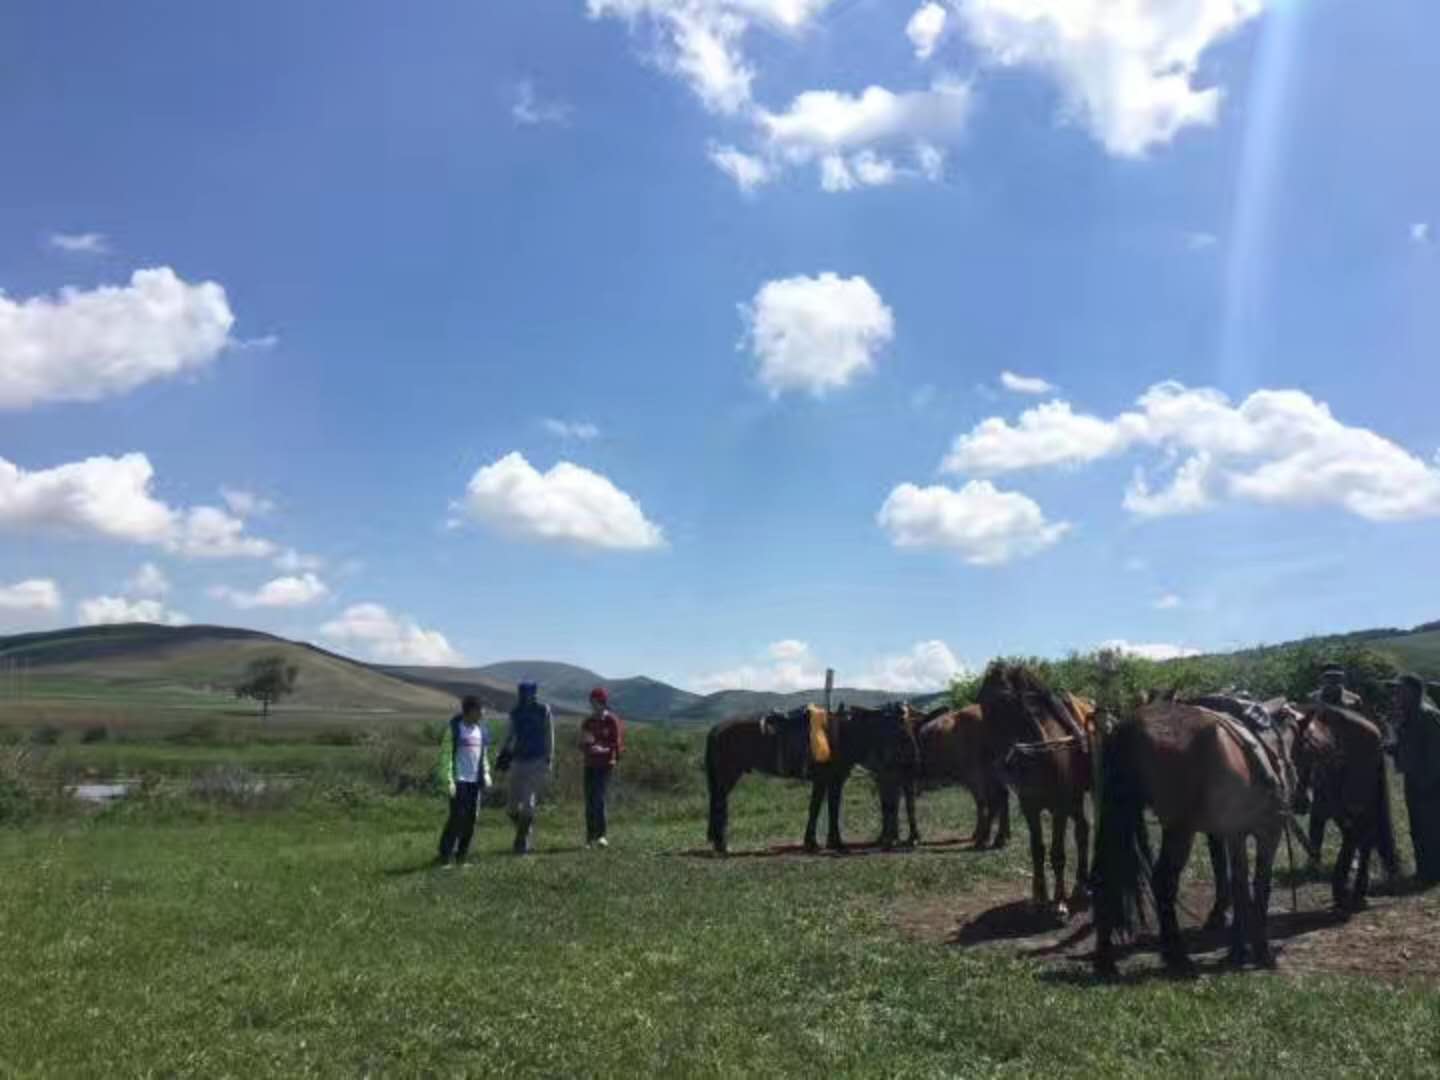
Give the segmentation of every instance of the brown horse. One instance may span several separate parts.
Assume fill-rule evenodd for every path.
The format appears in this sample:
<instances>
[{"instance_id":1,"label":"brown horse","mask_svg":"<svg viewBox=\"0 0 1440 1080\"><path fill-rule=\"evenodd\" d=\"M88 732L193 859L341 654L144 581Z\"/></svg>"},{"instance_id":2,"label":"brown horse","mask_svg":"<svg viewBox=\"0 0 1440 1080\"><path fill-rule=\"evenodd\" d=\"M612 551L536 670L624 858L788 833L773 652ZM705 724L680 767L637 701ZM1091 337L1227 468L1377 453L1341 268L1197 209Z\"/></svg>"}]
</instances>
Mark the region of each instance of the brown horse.
<instances>
[{"instance_id":1,"label":"brown horse","mask_svg":"<svg viewBox=\"0 0 1440 1080\"><path fill-rule=\"evenodd\" d=\"M718 854L727 852L728 795L744 773L755 771L785 778L810 780L812 788L808 819L803 840L806 851L818 851L816 829L822 801L828 804L827 848L845 851L839 820L844 786L855 766L862 765L879 776L893 776L914 769L918 756L909 709L898 705L878 710L836 712L829 720L829 761L814 762L809 747L812 705L796 711L722 721L711 728L706 739L705 768L709 798L708 838Z\"/></svg>"},{"instance_id":2,"label":"brown horse","mask_svg":"<svg viewBox=\"0 0 1440 1080\"><path fill-rule=\"evenodd\" d=\"M978 848L992 846L991 833L999 819L992 844L997 849L1005 846L1010 835L1009 798L1004 779L986 755L983 711L977 703L959 709L942 711L926 720L917 733L920 752L920 777L923 786L962 785L970 792L976 803L976 823L971 838L972 845Z\"/></svg>"},{"instance_id":3,"label":"brown horse","mask_svg":"<svg viewBox=\"0 0 1440 1080\"><path fill-rule=\"evenodd\" d=\"M1079 908L1088 904L1089 830L1084 798L1091 785L1089 738L1079 700L1052 692L1028 667L997 661L988 666L978 695L982 713L986 765L1000 767L1016 792L1028 828L1032 863L1032 897L1037 906L1050 907L1057 917L1066 919L1072 906ZM1075 822L1077 873L1075 889L1067 902L1065 888L1065 839L1071 819ZM1055 882L1053 902L1047 885L1044 865L1046 852L1042 815L1048 811L1052 820L1050 859Z\"/></svg>"},{"instance_id":4,"label":"brown horse","mask_svg":"<svg viewBox=\"0 0 1440 1080\"><path fill-rule=\"evenodd\" d=\"M1315 800L1322 801L1341 828L1342 842L1332 877L1332 897L1336 910L1346 913L1363 909L1368 899L1371 853L1377 851L1391 878L1399 874L1381 732L1375 724L1354 710L1325 703L1317 703L1304 715L1295 744L1295 757L1300 788L1313 790ZM1350 882L1351 865L1356 866L1353 888Z\"/></svg>"},{"instance_id":5,"label":"brown horse","mask_svg":"<svg viewBox=\"0 0 1440 1080\"><path fill-rule=\"evenodd\" d=\"M1100 974L1115 972L1114 935L1131 930L1139 910L1142 881L1148 877L1159 918L1162 956L1172 971L1191 969L1176 917L1178 884L1197 831L1222 837L1229 857L1235 911L1229 950L1232 963L1244 962L1248 942L1257 964L1273 965L1266 924L1274 858L1293 791L1293 774L1277 783L1217 711L1198 705L1164 700L1148 704L1104 737L1096 857L1097 945L1094 964ZM1288 765L1296 729L1282 714L1272 728L1258 735L1284 775L1294 773ZM1152 870L1144 812L1149 806L1164 829L1160 855ZM1251 887L1247 842L1249 836L1256 837L1255 877Z\"/></svg>"}]
</instances>

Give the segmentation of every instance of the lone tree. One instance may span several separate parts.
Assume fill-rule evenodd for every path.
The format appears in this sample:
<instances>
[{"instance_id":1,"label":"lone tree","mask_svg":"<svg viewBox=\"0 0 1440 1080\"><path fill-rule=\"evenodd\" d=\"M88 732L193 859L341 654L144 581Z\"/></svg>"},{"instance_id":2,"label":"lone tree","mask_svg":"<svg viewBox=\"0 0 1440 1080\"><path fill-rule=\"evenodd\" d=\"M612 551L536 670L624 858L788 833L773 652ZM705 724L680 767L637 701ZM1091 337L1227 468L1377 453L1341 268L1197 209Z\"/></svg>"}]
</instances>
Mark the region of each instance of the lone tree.
<instances>
[{"instance_id":1,"label":"lone tree","mask_svg":"<svg viewBox=\"0 0 1440 1080\"><path fill-rule=\"evenodd\" d=\"M261 703L263 716L267 717L271 705L294 691L298 675L298 666L286 663L282 656L274 655L256 658L248 664L241 682L234 687L236 698L250 698Z\"/></svg>"}]
</instances>

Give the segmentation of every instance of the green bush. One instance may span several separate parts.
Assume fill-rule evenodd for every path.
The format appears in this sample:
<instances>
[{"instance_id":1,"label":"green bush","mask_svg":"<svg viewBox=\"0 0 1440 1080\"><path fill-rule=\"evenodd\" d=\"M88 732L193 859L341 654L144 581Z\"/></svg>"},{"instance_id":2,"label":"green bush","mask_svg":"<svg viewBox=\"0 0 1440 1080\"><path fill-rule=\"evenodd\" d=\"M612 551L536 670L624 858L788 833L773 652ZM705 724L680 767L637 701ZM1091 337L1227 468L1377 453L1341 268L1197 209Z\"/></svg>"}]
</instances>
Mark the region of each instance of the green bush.
<instances>
[{"instance_id":1,"label":"green bush","mask_svg":"<svg viewBox=\"0 0 1440 1080\"><path fill-rule=\"evenodd\" d=\"M29 742L37 746L54 746L59 742L63 733L62 729L52 724L42 724L31 729Z\"/></svg>"},{"instance_id":2,"label":"green bush","mask_svg":"<svg viewBox=\"0 0 1440 1080\"><path fill-rule=\"evenodd\" d=\"M87 744L92 744L107 741L111 735L108 727L102 724L89 726L82 731L81 738L81 742Z\"/></svg>"}]
</instances>

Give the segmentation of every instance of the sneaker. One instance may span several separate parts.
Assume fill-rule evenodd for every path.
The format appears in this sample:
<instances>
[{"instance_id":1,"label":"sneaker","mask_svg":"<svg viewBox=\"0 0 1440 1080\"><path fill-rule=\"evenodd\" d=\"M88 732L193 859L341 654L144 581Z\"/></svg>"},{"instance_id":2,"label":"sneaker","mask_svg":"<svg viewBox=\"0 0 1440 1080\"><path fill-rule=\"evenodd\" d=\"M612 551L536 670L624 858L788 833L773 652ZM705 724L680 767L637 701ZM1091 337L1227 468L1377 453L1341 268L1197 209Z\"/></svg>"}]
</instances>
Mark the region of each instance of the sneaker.
<instances>
[{"instance_id":1,"label":"sneaker","mask_svg":"<svg viewBox=\"0 0 1440 1080\"><path fill-rule=\"evenodd\" d=\"M596 842L592 840L587 840L585 843L585 850L592 850L596 847Z\"/></svg>"},{"instance_id":2,"label":"sneaker","mask_svg":"<svg viewBox=\"0 0 1440 1080\"><path fill-rule=\"evenodd\" d=\"M439 863L439 869L446 871L454 870L456 868L456 864L447 858Z\"/></svg>"},{"instance_id":3,"label":"sneaker","mask_svg":"<svg viewBox=\"0 0 1440 1080\"><path fill-rule=\"evenodd\" d=\"M596 846L602 849L608 848L608 842L607 838L602 836L595 841Z\"/></svg>"}]
</instances>

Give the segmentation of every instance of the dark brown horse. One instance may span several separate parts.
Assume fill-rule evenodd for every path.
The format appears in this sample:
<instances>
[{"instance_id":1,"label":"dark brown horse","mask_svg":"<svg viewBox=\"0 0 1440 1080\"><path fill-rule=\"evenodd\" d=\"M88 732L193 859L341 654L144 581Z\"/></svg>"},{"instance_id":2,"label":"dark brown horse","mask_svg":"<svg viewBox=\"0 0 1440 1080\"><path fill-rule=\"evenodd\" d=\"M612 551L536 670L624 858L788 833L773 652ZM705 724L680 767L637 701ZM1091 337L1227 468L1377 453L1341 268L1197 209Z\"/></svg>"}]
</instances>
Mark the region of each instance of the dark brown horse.
<instances>
[{"instance_id":1,"label":"dark brown horse","mask_svg":"<svg viewBox=\"0 0 1440 1080\"><path fill-rule=\"evenodd\" d=\"M920 752L920 782L923 787L955 784L966 787L976 802L976 823L970 840L975 848L992 846L991 833L994 828L993 847L1002 849L1008 841L1010 830L1008 791L1003 776L986 755L983 711L977 703L959 709L942 711L925 720L917 734Z\"/></svg>"},{"instance_id":2,"label":"dark brown horse","mask_svg":"<svg viewBox=\"0 0 1440 1080\"><path fill-rule=\"evenodd\" d=\"M982 713L986 764L1002 768L1010 785L1015 788L1028 829L1032 862L1032 897L1037 906L1050 907L1059 918L1067 918L1071 906L1082 907L1088 903L1089 827L1085 809L1085 794L1091 787L1088 720L1078 699L1053 693L1028 667L998 661L987 668L978 696ZM1076 887L1068 902L1065 890L1065 840L1070 820L1074 820L1077 855ZM1042 815L1048 811L1052 820L1050 859L1056 885L1052 902L1044 867L1046 851Z\"/></svg>"},{"instance_id":3,"label":"dark brown horse","mask_svg":"<svg viewBox=\"0 0 1440 1080\"><path fill-rule=\"evenodd\" d=\"M920 841L915 805L917 780L920 766L918 732L925 719L924 715L905 702L893 702L878 708L842 705L836 714L837 720L874 724L900 717L914 740L913 751L897 755L888 761L862 762L874 776L880 800L882 826L877 845L887 850L899 846L899 802L903 795L908 820L909 834L904 846L915 847Z\"/></svg>"},{"instance_id":4,"label":"dark brown horse","mask_svg":"<svg viewBox=\"0 0 1440 1080\"><path fill-rule=\"evenodd\" d=\"M1161 952L1168 967L1183 971L1191 967L1175 916L1179 881L1197 831L1218 835L1226 845L1235 900L1230 949L1232 963L1244 962L1248 944L1257 963L1273 965L1266 924L1274 858L1292 796L1293 770L1288 766L1296 728L1283 717L1259 737L1281 776L1263 766L1242 738L1217 711L1198 705L1164 700L1145 705L1105 737L1101 753L1102 775L1096 855L1096 970L1106 975L1115 971L1114 936L1131 931L1139 913L1142 884L1148 877L1160 924ZM1163 828L1160 856L1152 868L1144 813L1151 808ZM1255 876L1251 886L1247 840L1256 837Z\"/></svg>"},{"instance_id":5,"label":"dark brown horse","mask_svg":"<svg viewBox=\"0 0 1440 1080\"><path fill-rule=\"evenodd\" d=\"M1313 797L1324 804L1341 829L1342 842L1332 877L1332 896L1336 911L1351 912L1365 908L1369 887L1371 853L1377 851L1391 879L1399 874L1381 733L1374 723L1350 708L1318 702L1305 713L1295 745L1295 759L1301 788L1313 790ZM1352 865L1356 871L1352 887L1350 877Z\"/></svg>"},{"instance_id":6,"label":"dark brown horse","mask_svg":"<svg viewBox=\"0 0 1440 1080\"><path fill-rule=\"evenodd\" d=\"M914 768L918 756L910 713L904 705L878 710L836 712L828 724L830 760L822 763L811 759L809 707L791 712L722 721L711 728L706 739L705 768L709 798L708 838L717 853L727 852L728 796L743 774L754 771L787 778L810 780L812 787L809 814L803 840L806 851L818 850L816 831L822 800L828 804L827 848L844 851L840 820L843 787L856 765L862 765L879 776L893 776Z\"/></svg>"}]
</instances>

